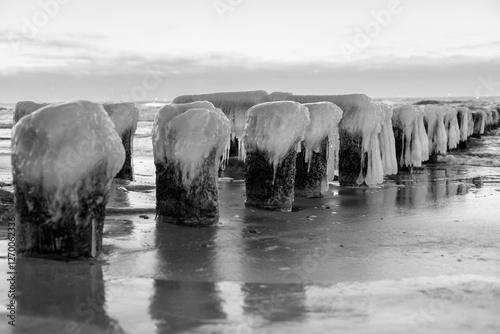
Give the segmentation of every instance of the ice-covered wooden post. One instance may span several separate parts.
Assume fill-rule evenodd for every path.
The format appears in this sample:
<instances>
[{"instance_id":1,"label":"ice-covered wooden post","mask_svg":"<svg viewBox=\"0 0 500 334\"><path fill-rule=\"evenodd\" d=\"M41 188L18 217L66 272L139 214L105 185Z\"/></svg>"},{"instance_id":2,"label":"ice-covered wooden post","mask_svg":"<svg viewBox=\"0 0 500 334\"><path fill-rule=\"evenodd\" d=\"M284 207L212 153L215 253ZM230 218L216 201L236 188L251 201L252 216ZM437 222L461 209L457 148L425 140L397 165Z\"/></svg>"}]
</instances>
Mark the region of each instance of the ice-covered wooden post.
<instances>
[{"instance_id":1,"label":"ice-covered wooden post","mask_svg":"<svg viewBox=\"0 0 500 334\"><path fill-rule=\"evenodd\" d=\"M413 166L417 167L422 165L422 162L428 160L429 156L428 138L425 130L423 118L424 118L424 111L418 107L410 105L402 105L393 109L393 114L392 118L394 131L396 150L396 156L399 162L399 166L408 168Z\"/></svg>"},{"instance_id":2,"label":"ice-covered wooden post","mask_svg":"<svg viewBox=\"0 0 500 334\"><path fill-rule=\"evenodd\" d=\"M111 180L120 169L125 159L124 149L109 117L100 105L85 100L53 106L47 106L21 119L13 129L12 142L12 165L15 190L15 201L18 253L32 256L70 258L86 258L98 256L102 246L102 235L106 204Z\"/></svg>"},{"instance_id":3,"label":"ice-covered wooden post","mask_svg":"<svg viewBox=\"0 0 500 334\"><path fill-rule=\"evenodd\" d=\"M305 131L304 139L301 144L301 152L297 153L296 165L295 190L295 196L300 197L322 197L324 193L329 189L328 181L332 181L335 173L335 169L338 168L338 153L339 145L338 124L342 117L343 112L339 107L330 102L320 102L316 103L303 104L309 111L311 120Z\"/></svg>"},{"instance_id":4,"label":"ice-covered wooden post","mask_svg":"<svg viewBox=\"0 0 500 334\"><path fill-rule=\"evenodd\" d=\"M111 118L115 126L115 129L121 138L125 151L125 161L121 169L116 176L116 178L134 181L133 160L133 138L136 130L139 117L139 111L133 103L107 103L103 105L105 110Z\"/></svg>"},{"instance_id":5,"label":"ice-covered wooden post","mask_svg":"<svg viewBox=\"0 0 500 334\"><path fill-rule=\"evenodd\" d=\"M498 123L497 121L497 126L500 127L500 105L496 105L496 109L499 116Z\"/></svg>"},{"instance_id":6,"label":"ice-covered wooden post","mask_svg":"<svg viewBox=\"0 0 500 334\"><path fill-rule=\"evenodd\" d=\"M483 110L483 111L485 115L485 128L484 132L490 132L492 128L493 119L492 110L485 106Z\"/></svg>"},{"instance_id":7,"label":"ice-covered wooden post","mask_svg":"<svg viewBox=\"0 0 500 334\"><path fill-rule=\"evenodd\" d=\"M444 120L445 128L447 132L448 141L447 146L448 144L448 150L452 150L457 148L460 140L460 130L458 120L458 110L452 106L446 105L443 107L445 111L445 115Z\"/></svg>"},{"instance_id":8,"label":"ice-covered wooden post","mask_svg":"<svg viewBox=\"0 0 500 334\"><path fill-rule=\"evenodd\" d=\"M339 161L339 182L341 186L362 186L360 185L375 186L382 183L384 174L380 150L379 135L382 129L382 118L377 106L371 100L361 99L356 99L355 96L350 108L343 108L344 112L343 117L339 125L340 142Z\"/></svg>"},{"instance_id":9,"label":"ice-covered wooden post","mask_svg":"<svg viewBox=\"0 0 500 334\"><path fill-rule=\"evenodd\" d=\"M383 182L384 172L391 173L397 166L384 168L381 158L381 145L378 139L383 138L389 140L390 136L379 136L383 128L384 112L367 96L363 94L335 95L307 95L279 94L287 100L302 103L310 103L326 101L334 103L343 110L343 118L339 125L340 146L339 151L339 183L344 186L358 186L363 184L374 186ZM391 154L390 149L385 151L387 155ZM385 147L392 144L384 143ZM391 157L386 161L390 163Z\"/></svg>"},{"instance_id":10,"label":"ice-covered wooden post","mask_svg":"<svg viewBox=\"0 0 500 334\"><path fill-rule=\"evenodd\" d=\"M496 107L492 107L491 111L492 113L492 123L491 127L493 131L494 130L498 129L499 125L500 117L500 115Z\"/></svg>"},{"instance_id":11,"label":"ice-covered wooden post","mask_svg":"<svg viewBox=\"0 0 500 334\"><path fill-rule=\"evenodd\" d=\"M290 212L293 204L296 167L297 146L303 140L304 132L310 121L309 112L306 107L297 102L285 101L283 102L269 102L256 105L247 111L244 141L247 153L246 160L246 200L245 205L253 207Z\"/></svg>"},{"instance_id":12,"label":"ice-covered wooden post","mask_svg":"<svg viewBox=\"0 0 500 334\"><path fill-rule=\"evenodd\" d=\"M481 138L482 134L484 134L485 131L486 115L484 111L479 109L476 109L471 111L474 124L473 128L473 132L472 136L476 138Z\"/></svg>"},{"instance_id":13,"label":"ice-covered wooden post","mask_svg":"<svg viewBox=\"0 0 500 334\"><path fill-rule=\"evenodd\" d=\"M13 117L13 124L15 125L22 117L26 116L39 109L48 105L48 103L37 103L30 101L19 101L15 106Z\"/></svg>"},{"instance_id":14,"label":"ice-covered wooden post","mask_svg":"<svg viewBox=\"0 0 500 334\"><path fill-rule=\"evenodd\" d=\"M464 150L467 148L467 142L469 131L469 123L470 113L468 108L463 106L459 107L457 107L457 117L459 125L460 135L460 137L458 147L459 149Z\"/></svg>"},{"instance_id":15,"label":"ice-covered wooden post","mask_svg":"<svg viewBox=\"0 0 500 334\"><path fill-rule=\"evenodd\" d=\"M218 190L218 182L217 173L221 157L225 151L230 137L230 122L220 109L216 108L210 103L205 102L182 105L173 104L162 107L157 113L153 127L153 147L156 170L156 182L157 216L165 222L195 226L203 226L216 224L219 219Z\"/></svg>"},{"instance_id":16,"label":"ice-covered wooden post","mask_svg":"<svg viewBox=\"0 0 500 334\"><path fill-rule=\"evenodd\" d=\"M426 127L428 140L429 162L433 163L437 163L437 156L440 154L446 154L447 150L448 137L444 121L445 111L442 107L434 105L428 105L424 106L424 123Z\"/></svg>"}]
</instances>

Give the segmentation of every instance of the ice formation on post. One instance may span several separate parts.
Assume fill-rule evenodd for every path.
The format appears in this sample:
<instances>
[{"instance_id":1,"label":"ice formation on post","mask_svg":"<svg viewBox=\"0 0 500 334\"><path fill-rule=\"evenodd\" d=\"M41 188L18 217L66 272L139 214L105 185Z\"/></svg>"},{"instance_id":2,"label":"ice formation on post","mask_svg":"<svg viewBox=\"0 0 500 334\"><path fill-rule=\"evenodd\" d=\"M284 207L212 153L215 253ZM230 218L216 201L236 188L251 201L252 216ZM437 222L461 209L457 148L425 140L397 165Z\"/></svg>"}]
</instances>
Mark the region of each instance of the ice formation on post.
<instances>
[{"instance_id":1,"label":"ice formation on post","mask_svg":"<svg viewBox=\"0 0 500 334\"><path fill-rule=\"evenodd\" d=\"M291 211L294 195L294 185L295 181L297 148L303 139L306 128L310 121L308 109L299 103L287 101L283 102L268 102L256 105L247 111L244 140L247 153L246 168L246 191L247 197L245 205L274 210Z\"/></svg>"},{"instance_id":2,"label":"ice formation on post","mask_svg":"<svg viewBox=\"0 0 500 334\"><path fill-rule=\"evenodd\" d=\"M229 154L233 155L235 153L239 160L244 161L245 159L245 149L243 144L243 140L246 112L253 106L261 103L270 101L268 93L260 90L258 91L225 92L195 95L188 95L180 96L174 99L172 103L180 104L198 101L209 101L217 108L221 109L223 113L227 116L231 123L231 142L234 145L226 157L225 164L229 158Z\"/></svg>"},{"instance_id":3,"label":"ice formation on post","mask_svg":"<svg viewBox=\"0 0 500 334\"><path fill-rule=\"evenodd\" d=\"M22 118L13 128L12 143L12 163L16 202L15 207L18 236L17 241L17 249L19 253L35 256L50 256L66 258L94 257L99 254L102 244L102 235L106 204L111 180L120 169L125 159L125 153L119 137L110 118L100 105L85 100L76 102L46 106Z\"/></svg>"},{"instance_id":4,"label":"ice formation on post","mask_svg":"<svg viewBox=\"0 0 500 334\"><path fill-rule=\"evenodd\" d=\"M492 122L491 127L492 129L496 129L499 127L500 115L496 107L494 107L491 109L492 117Z\"/></svg>"},{"instance_id":5,"label":"ice formation on post","mask_svg":"<svg viewBox=\"0 0 500 334\"><path fill-rule=\"evenodd\" d=\"M485 117L485 132L489 132L491 130L491 126L493 122L492 110L488 108L483 109L483 110L486 116Z\"/></svg>"},{"instance_id":6,"label":"ice formation on post","mask_svg":"<svg viewBox=\"0 0 500 334\"><path fill-rule=\"evenodd\" d=\"M424 118L427 129L428 143L429 154L431 158L432 162L436 162L438 154L446 154L447 150L448 138L444 120L445 115L445 111L442 107L435 105L429 105L424 106Z\"/></svg>"},{"instance_id":7,"label":"ice formation on post","mask_svg":"<svg viewBox=\"0 0 500 334\"><path fill-rule=\"evenodd\" d=\"M340 147L339 181L341 185L361 185L365 184L370 187L383 183L383 178L384 174L380 150L379 135L382 129L382 119L377 106L371 101L353 101L354 107L343 111L344 115L340 125ZM350 174L358 175L355 180L351 177L346 177Z\"/></svg>"},{"instance_id":8,"label":"ice formation on post","mask_svg":"<svg viewBox=\"0 0 500 334\"><path fill-rule=\"evenodd\" d=\"M30 114L35 111L39 109L48 105L50 104L46 103L37 103L30 101L19 101L15 106L13 117L13 123L14 125L23 117Z\"/></svg>"},{"instance_id":9,"label":"ice formation on post","mask_svg":"<svg viewBox=\"0 0 500 334\"><path fill-rule=\"evenodd\" d=\"M473 136L480 138L482 134L484 134L486 126L486 114L483 110L479 109L475 109L471 111L474 124L473 129Z\"/></svg>"},{"instance_id":10,"label":"ice formation on post","mask_svg":"<svg viewBox=\"0 0 500 334\"><path fill-rule=\"evenodd\" d=\"M395 141L392 121L393 111L391 107L385 104L377 104L381 120L382 127L379 136L380 148L384 175L392 175L397 174L398 170L397 160L396 158Z\"/></svg>"},{"instance_id":11,"label":"ice formation on post","mask_svg":"<svg viewBox=\"0 0 500 334\"><path fill-rule=\"evenodd\" d=\"M310 115L310 122L305 130L304 139L301 144L301 151L297 156L296 167L295 190L295 196L302 197L322 197L324 192L328 190L328 181L333 180L335 169L338 168L338 157L339 143L338 124L342 117L343 112L339 107L330 102L305 103Z\"/></svg>"},{"instance_id":12,"label":"ice formation on post","mask_svg":"<svg viewBox=\"0 0 500 334\"><path fill-rule=\"evenodd\" d=\"M496 104L494 107L496 110L498 117L497 123L497 127L500 127L500 105Z\"/></svg>"},{"instance_id":13,"label":"ice formation on post","mask_svg":"<svg viewBox=\"0 0 500 334\"><path fill-rule=\"evenodd\" d=\"M401 167L421 166L423 161L426 161L429 157L429 147L427 133L425 132L424 121L424 111L418 107L410 105L402 105L393 109L393 114L392 118L396 145L396 157L397 155Z\"/></svg>"},{"instance_id":14,"label":"ice formation on post","mask_svg":"<svg viewBox=\"0 0 500 334\"><path fill-rule=\"evenodd\" d=\"M457 148L460 140L460 131L457 114L459 112L454 107L447 105L443 106L445 112L444 121L445 128L447 131L448 141L447 145L449 150Z\"/></svg>"},{"instance_id":15,"label":"ice formation on post","mask_svg":"<svg viewBox=\"0 0 500 334\"><path fill-rule=\"evenodd\" d=\"M133 103L107 103L102 106L111 118L115 126L115 129L121 138L125 151L125 161L121 169L115 177L118 178L134 181L133 162L132 158L133 152L133 138L136 130L139 117L139 111Z\"/></svg>"},{"instance_id":16,"label":"ice formation on post","mask_svg":"<svg viewBox=\"0 0 500 334\"><path fill-rule=\"evenodd\" d=\"M467 145L467 142L469 134L469 120L470 116L469 109L466 107L460 106L458 107L457 108L457 117L459 125L460 134L459 143L459 149L466 149Z\"/></svg>"},{"instance_id":17,"label":"ice formation on post","mask_svg":"<svg viewBox=\"0 0 500 334\"><path fill-rule=\"evenodd\" d=\"M340 185L347 186L358 186L364 184L370 186L374 186L383 183L384 169L381 156L381 145L379 141L385 111L381 111L379 107L367 96L363 94L335 95L295 95L291 94L285 99L302 103L309 103L325 101L331 102L340 107L343 111L343 118L339 124L340 147L339 152L339 179ZM388 142L383 144L386 148L390 145L390 136L383 136ZM393 171L395 167L388 168L388 172Z\"/></svg>"},{"instance_id":18,"label":"ice formation on post","mask_svg":"<svg viewBox=\"0 0 500 334\"><path fill-rule=\"evenodd\" d=\"M273 93L269 94L269 101L283 101L287 100L288 96L292 95L292 93L286 92L281 92L277 91L275 92L271 92Z\"/></svg>"},{"instance_id":19,"label":"ice formation on post","mask_svg":"<svg viewBox=\"0 0 500 334\"><path fill-rule=\"evenodd\" d=\"M471 137L474 133L474 118L473 111L469 109L468 126L468 137Z\"/></svg>"},{"instance_id":20,"label":"ice formation on post","mask_svg":"<svg viewBox=\"0 0 500 334\"><path fill-rule=\"evenodd\" d=\"M157 215L164 221L177 224L198 225L211 225L217 223L219 218L218 193L218 182L217 173L221 156L225 151L230 133L230 122L220 109L216 108L208 101L183 104L172 104L162 107L157 113L153 126L153 147L156 170L156 179Z\"/></svg>"},{"instance_id":21,"label":"ice formation on post","mask_svg":"<svg viewBox=\"0 0 500 334\"><path fill-rule=\"evenodd\" d=\"M384 171L381 158L379 135L382 129L382 116L378 108L369 97L363 94L335 95L295 95L291 94L286 97L286 100L302 103L310 103L326 101L334 103L343 110L343 118L339 124L340 149L339 150L339 179L340 185L347 186L358 186L364 184L371 186L375 186L383 182Z\"/></svg>"}]
</instances>

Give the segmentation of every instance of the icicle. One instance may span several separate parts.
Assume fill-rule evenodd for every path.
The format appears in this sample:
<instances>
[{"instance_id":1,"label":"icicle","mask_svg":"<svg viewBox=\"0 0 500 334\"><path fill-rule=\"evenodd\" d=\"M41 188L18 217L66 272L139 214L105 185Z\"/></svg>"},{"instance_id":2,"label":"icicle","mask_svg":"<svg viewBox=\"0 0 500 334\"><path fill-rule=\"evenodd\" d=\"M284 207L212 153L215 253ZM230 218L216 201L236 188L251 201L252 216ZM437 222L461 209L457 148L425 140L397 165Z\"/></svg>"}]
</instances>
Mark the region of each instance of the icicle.
<instances>
[{"instance_id":1,"label":"icicle","mask_svg":"<svg viewBox=\"0 0 500 334\"><path fill-rule=\"evenodd\" d=\"M444 154L447 152L447 148L448 136L446 131L444 118L445 116L445 111L442 107L431 105L427 105L424 110L425 114L424 117L427 123L428 129L427 128L429 154Z\"/></svg>"},{"instance_id":2,"label":"icicle","mask_svg":"<svg viewBox=\"0 0 500 334\"><path fill-rule=\"evenodd\" d=\"M306 151L304 156L305 158L305 162L308 163L308 174L310 171L311 164L312 162L312 158L313 150L309 149L311 148L306 148Z\"/></svg>"},{"instance_id":3,"label":"icicle","mask_svg":"<svg viewBox=\"0 0 500 334\"><path fill-rule=\"evenodd\" d=\"M224 170L227 166L229 160L229 156L231 143L231 137L229 137L225 147L223 151L223 153L221 161L222 163L221 168Z\"/></svg>"},{"instance_id":4,"label":"icicle","mask_svg":"<svg viewBox=\"0 0 500 334\"><path fill-rule=\"evenodd\" d=\"M246 160L246 152L243 139L243 136L239 136L241 137L237 137L238 141L238 159L244 161Z\"/></svg>"},{"instance_id":5,"label":"icicle","mask_svg":"<svg viewBox=\"0 0 500 334\"><path fill-rule=\"evenodd\" d=\"M280 161L276 160L272 162L273 168L273 178L272 182L273 186L275 184L276 174L279 163L279 162Z\"/></svg>"},{"instance_id":6,"label":"icicle","mask_svg":"<svg viewBox=\"0 0 500 334\"><path fill-rule=\"evenodd\" d=\"M458 124L457 114L457 110L450 106L444 106L445 114L445 119L444 117L445 129L447 130L447 134L448 140L447 144L450 149L453 149L457 147L460 139L460 132Z\"/></svg>"}]
</instances>

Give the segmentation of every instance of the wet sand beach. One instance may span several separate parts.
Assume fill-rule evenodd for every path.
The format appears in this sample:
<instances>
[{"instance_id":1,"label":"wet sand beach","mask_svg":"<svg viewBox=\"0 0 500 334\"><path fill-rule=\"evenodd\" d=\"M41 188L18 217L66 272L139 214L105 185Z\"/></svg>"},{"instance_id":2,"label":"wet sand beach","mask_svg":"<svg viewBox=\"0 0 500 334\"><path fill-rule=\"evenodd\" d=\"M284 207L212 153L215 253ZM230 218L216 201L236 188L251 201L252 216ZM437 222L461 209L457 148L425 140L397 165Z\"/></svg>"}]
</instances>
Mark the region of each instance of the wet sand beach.
<instances>
[{"instance_id":1,"label":"wet sand beach","mask_svg":"<svg viewBox=\"0 0 500 334\"><path fill-rule=\"evenodd\" d=\"M0 332L6 333L319 333L344 331L354 333L498 333L500 329L500 251L498 243L500 232L500 135L496 132L471 141L467 151L451 153L437 164L417 168L390 178L380 188L346 188L333 181L324 199L296 199L291 213L272 212L245 207L245 186L241 173L225 172L220 181L220 223L215 227L197 228L171 225L155 219L155 172L151 150L150 120L139 124L134 143L134 163L136 182L114 180L106 212L103 254L97 260L67 262L21 257L17 259L17 320L15 329L1 321ZM7 268L6 218L13 214L8 194L12 192L9 149L10 140L0 140L0 180L2 184L2 223L0 227L0 267ZM7 304L7 285L1 284L0 303ZM11 129L2 129L2 137L9 138ZM0 316L5 317L7 312L3 306Z\"/></svg>"}]
</instances>

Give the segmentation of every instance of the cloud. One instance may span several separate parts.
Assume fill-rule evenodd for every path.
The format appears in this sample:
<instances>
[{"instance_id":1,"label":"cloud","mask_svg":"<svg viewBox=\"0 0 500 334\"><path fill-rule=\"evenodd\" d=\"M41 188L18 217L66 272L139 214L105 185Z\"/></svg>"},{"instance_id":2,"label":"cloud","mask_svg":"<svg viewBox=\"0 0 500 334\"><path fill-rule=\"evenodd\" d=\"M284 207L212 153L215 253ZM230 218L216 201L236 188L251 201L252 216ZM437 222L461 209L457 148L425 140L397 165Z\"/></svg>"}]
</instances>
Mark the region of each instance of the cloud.
<instances>
[{"instance_id":1,"label":"cloud","mask_svg":"<svg viewBox=\"0 0 500 334\"><path fill-rule=\"evenodd\" d=\"M145 99L172 99L177 95L225 91L263 89L269 91L289 91L299 94L332 94L365 93L374 97L400 96L445 96L449 93L456 96L472 96L479 76L486 76L492 73L498 73L499 65L495 59L480 60L463 57L448 59L448 63L433 63L432 60L424 57L415 59L410 64L389 59L375 66L342 66L328 61L287 64L278 62L256 63L251 66L240 66L239 62L245 62L244 58L237 59L234 63L220 54L212 55L209 60L183 57L149 57L129 54L102 59L89 57L86 62L72 62L66 70L34 71L22 71L8 78L10 85L2 92L9 102L25 99L40 101L54 101L84 99L103 101L120 99L121 95L129 95L136 86L141 85L148 72L152 69L159 72L164 79L156 88L148 91Z\"/></svg>"}]
</instances>

